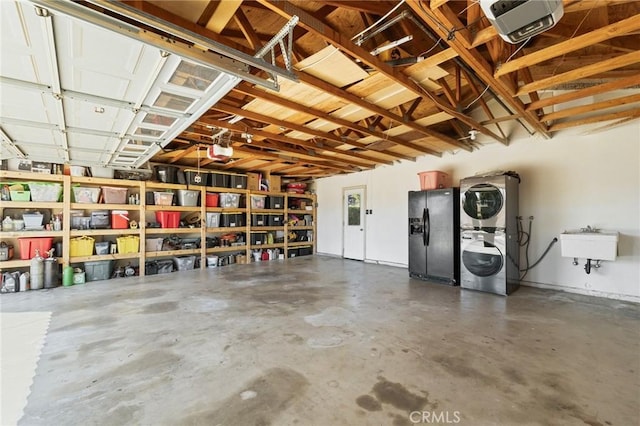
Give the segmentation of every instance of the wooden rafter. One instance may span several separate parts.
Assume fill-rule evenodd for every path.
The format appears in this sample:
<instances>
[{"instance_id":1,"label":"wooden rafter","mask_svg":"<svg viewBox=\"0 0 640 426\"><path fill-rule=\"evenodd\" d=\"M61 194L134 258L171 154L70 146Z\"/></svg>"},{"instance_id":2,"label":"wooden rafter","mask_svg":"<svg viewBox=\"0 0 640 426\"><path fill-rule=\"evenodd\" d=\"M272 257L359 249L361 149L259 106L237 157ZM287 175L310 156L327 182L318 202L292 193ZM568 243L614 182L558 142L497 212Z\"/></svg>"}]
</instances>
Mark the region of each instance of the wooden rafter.
<instances>
[{"instance_id":1,"label":"wooden rafter","mask_svg":"<svg viewBox=\"0 0 640 426\"><path fill-rule=\"evenodd\" d=\"M249 21L244 13L240 7L236 12L233 17L235 22L238 26L252 49L257 50L262 46L262 42L260 38Z\"/></svg>"},{"instance_id":2,"label":"wooden rafter","mask_svg":"<svg viewBox=\"0 0 640 426\"><path fill-rule=\"evenodd\" d=\"M543 121L552 121L563 118L569 117L573 117L592 112L626 105L633 103L640 102L640 94L635 94L614 99L610 99L590 104L568 108L545 115L540 119Z\"/></svg>"},{"instance_id":3,"label":"wooden rafter","mask_svg":"<svg viewBox=\"0 0 640 426\"><path fill-rule=\"evenodd\" d=\"M618 120L624 118L636 118L640 117L640 108L634 108L623 111L606 114L575 120L556 123L550 127L550 131L554 132L568 128L574 127L606 121Z\"/></svg>"}]
</instances>

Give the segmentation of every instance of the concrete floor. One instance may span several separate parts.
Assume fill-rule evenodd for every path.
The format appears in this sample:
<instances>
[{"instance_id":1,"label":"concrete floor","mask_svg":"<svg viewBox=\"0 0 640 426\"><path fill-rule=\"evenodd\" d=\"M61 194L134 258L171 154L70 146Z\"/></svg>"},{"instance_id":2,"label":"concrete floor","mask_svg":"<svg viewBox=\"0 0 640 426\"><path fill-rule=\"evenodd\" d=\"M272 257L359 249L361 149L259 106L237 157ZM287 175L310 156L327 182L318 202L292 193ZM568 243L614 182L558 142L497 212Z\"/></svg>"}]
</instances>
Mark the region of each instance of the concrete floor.
<instances>
[{"instance_id":1,"label":"concrete floor","mask_svg":"<svg viewBox=\"0 0 640 426\"><path fill-rule=\"evenodd\" d=\"M74 287L2 296L2 312L53 311L50 327L21 425L163 424L242 425L408 425L415 424L510 425L640 425L640 305L523 287L508 298L408 279L407 270L313 255L292 260L92 283Z\"/></svg>"}]
</instances>

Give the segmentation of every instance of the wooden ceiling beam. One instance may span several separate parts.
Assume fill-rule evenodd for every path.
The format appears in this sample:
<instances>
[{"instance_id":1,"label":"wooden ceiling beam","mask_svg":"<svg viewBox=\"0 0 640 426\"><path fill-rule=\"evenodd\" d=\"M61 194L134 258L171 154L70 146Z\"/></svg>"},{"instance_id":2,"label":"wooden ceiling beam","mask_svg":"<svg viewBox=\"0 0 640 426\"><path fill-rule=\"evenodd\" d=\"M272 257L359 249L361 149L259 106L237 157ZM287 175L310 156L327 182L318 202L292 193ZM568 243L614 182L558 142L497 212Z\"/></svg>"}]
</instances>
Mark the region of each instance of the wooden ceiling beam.
<instances>
[{"instance_id":1,"label":"wooden ceiling beam","mask_svg":"<svg viewBox=\"0 0 640 426\"><path fill-rule=\"evenodd\" d=\"M556 123L550 127L550 131L554 132L568 128L574 127L606 121L617 120L623 118L636 118L640 117L640 108L633 108L628 110L612 113L591 117L582 119Z\"/></svg>"},{"instance_id":2,"label":"wooden ceiling beam","mask_svg":"<svg viewBox=\"0 0 640 426\"><path fill-rule=\"evenodd\" d=\"M545 115L540 119L543 121L552 121L563 118L576 116L601 110L627 105L631 103L640 102L640 94L634 94L632 95L626 96L614 99L610 99L599 102L568 108Z\"/></svg>"},{"instance_id":3,"label":"wooden ceiling beam","mask_svg":"<svg viewBox=\"0 0 640 426\"><path fill-rule=\"evenodd\" d=\"M466 70L462 70L466 80L471 88L473 93L476 97L480 103L483 110L489 119L492 120L496 118L490 108L482 96L482 93L473 79L467 72ZM502 136L506 139L506 135L498 123L497 122L493 124L495 124L499 131Z\"/></svg>"},{"instance_id":4,"label":"wooden ceiling beam","mask_svg":"<svg viewBox=\"0 0 640 426\"><path fill-rule=\"evenodd\" d=\"M238 26L252 49L256 51L262 47L262 42L260 38L257 34L253 27L244 13L241 8L239 8L234 15L233 18L235 22Z\"/></svg>"},{"instance_id":5,"label":"wooden ceiling beam","mask_svg":"<svg viewBox=\"0 0 640 426\"><path fill-rule=\"evenodd\" d=\"M211 107L213 109L231 114L242 115L248 118L268 125L270 124L282 127L289 130L297 131L312 135L341 144L346 144L342 139L331 134L277 119L250 111L227 106L223 104L219 103ZM324 146L323 145L322 150L328 150L334 152L338 152L376 163L391 165L393 161L384 160L350 152ZM292 138L287 138L290 140L295 140L297 145L312 148L319 148L308 141ZM276 139L275 135L268 137L271 139ZM253 130L247 130L247 132L253 132ZM293 143L287 140L286 143Z\"/></svg>"},{"instance_id":6,"label":"wooden ceiling beam","mask_svg":"<svg viewBox=\"0 0 640 426\"><path fill-rule=\"evenodd\" d=\"M443 111L447 112L462 121L477 128L481 132L491 137L497 136L468 116L464 114L446 107L436 96L430 93L428 89L420 85L408 76L372 55L368 51L349 40L303 10L288 2L280 0L256 0L280 15L288 19L295 15L299 17L299 25L341 50L358 59L404 87L418 96L428 99ZM440 133L424 127L421 131L429 136L437 138L460 148L458 141Z\"/></svg>"},{"instance_id":7,"label":"wooden ceiling beam","mask_svg":"<svg viewBox=\"0 0 640 426\"><path fill-rule=\"evenodd\" d=\"M638 51L629 53L613 58L572 70L561 74L543 79L521 86L515 96L522 96L534 91L547 88L572 81L626 66L640 62L640 50Z\"/></svg>"},{"instance_id":8,"label":"wooden ceiling beam","mask_svg":"<svg viewBox=\"0 0 640 426\"><path fill-rule=\"evenodd\" d=\"M198 19L196 23L202 27L206 27L209 21L213 16L215 12L218 7L220 2L218 1L209 0L203 11Z\"/></svg>"},{"instance_id":9,"label":"wooden ceiling beam","mask_svg":"<svg viewBox=\"0 0 640 426\"><path fill-rule=\"evenodd\" d=\"M555 105L580 99L584 97L598 95L610 91L612 91L640 85L640 74L635 75L619 80L602 84L595 86L543 99L531 103L527 105L527 110L531 111L543 108L548 106Z\"/></svg>"},{"instance_id":10,"label":"wooden ceiling beam","mask_svg":"<svg viewBox=\"0 0 640 426\"><path fill-rule=\"evenodd\" d=\"M195 145L192 145L187 148L183 150L179 153L171 158L167 163L172 164L178 161L189 154L197 150L199 146Z\"/></svg>"},{"instance_id":11,"label":"wooden ceiling beam","mask_svg":"<svg viewBox=\"0 0 640 426\"><path fill-rule=\"evenodd\" d=\"M360 167L370 167L370 164L362 163L354 159L363 160L374 164L378 163L383 164L392 164L389 162L373 158L357 153L335 149L327 146L319 147L312 142L291 138L283 135L266 132L253 128L249 129L245 126L226 122L209 118L203 116L199 121L202 123L232 130L239 133L249 132L254 136L269 140L282 142L306 149L321 150L335 153L346 157L350 157L353 159L340 159L332 157L331 158L347 165L354 164Z\"/></svg>"},{"instance_id":12,"label":"wooden ceiling beam","mask_svg":"<svg viewBox=\"0 0 640 426\"><path fill-rule=\"evenodd\" d=\"M567 40L525 55L502 64L496 71L494 75L496 78L526 67L530 67L553 58L562 56L567 54L603 41L626 34L626 33L640 29L640 15L636 15L590 32Z\"/></svg>"},{"instance_id":13,"label":"wooden ceiling beam","mask_svg":"<svg viewBox=\"0 0 640 426\"><path fill-rule=\"evenodd\" d=\"M359 132L382 139L387 139L397 144L402 145L405 141L395 137L388 136L383 133L371 130L350 121L335 117L320 110L305 106L275 95L269 91L261 90L251 86L247 83L242 83L232 90L235 91L285 107L338 125ZM414 158L384 150L379 152L385 155L398 159L412 160ZM343 140L343 143L351 145L355 147L366 149L366 145L358 142Z\"/></svg>"},{"instance_id":14,"label":"wooden ceiling beam","mask_svg":"<svg viewBox=\"0 0 640 426\"><path fill-rule=\"evenodd\" d=\"M434 24L433 20L437 18L422 8L421 0L407 0L407 3L417 16L439 36L443 38L448 45L455 50L462 60L470 66L481 80L486 84L514 110L514 112L519 114L537 131L545 138L549 138L550 134L544 123L541 123L533 111L527 111L523 102L518 98L514 98L512 93L506 84L493 76L493 71L492 67L478 51L467 46L457 37L451 40L447 40L448 33L438 26ZM449 21L443 24L448 28L454 28Z\"/></svg>"}]
</instances>

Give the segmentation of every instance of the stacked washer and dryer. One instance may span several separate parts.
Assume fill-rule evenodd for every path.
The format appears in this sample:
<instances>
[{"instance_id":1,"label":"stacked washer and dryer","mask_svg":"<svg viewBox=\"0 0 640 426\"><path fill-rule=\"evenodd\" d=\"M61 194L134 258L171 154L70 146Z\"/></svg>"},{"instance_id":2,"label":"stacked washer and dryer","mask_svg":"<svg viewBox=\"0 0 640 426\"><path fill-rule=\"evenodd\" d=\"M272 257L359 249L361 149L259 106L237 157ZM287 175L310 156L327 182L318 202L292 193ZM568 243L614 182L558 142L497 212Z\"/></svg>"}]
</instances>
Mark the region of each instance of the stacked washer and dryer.
<instances>
[{"instance_id":1,"label":"stacked washer and dryer","mask_svg":"<svg viewBox=\"0 0 640 426\"><path fill-rule=\"evenodd\" d=\"M462 179L460 183L460 197L461 201L460 218L461 257L460 268L460 285L464 288L506 295L510 294L519 287L519 263L518 194L519 176L513 172L502 172L497 174L471 177Z\"/></svg>"}]
</instances>

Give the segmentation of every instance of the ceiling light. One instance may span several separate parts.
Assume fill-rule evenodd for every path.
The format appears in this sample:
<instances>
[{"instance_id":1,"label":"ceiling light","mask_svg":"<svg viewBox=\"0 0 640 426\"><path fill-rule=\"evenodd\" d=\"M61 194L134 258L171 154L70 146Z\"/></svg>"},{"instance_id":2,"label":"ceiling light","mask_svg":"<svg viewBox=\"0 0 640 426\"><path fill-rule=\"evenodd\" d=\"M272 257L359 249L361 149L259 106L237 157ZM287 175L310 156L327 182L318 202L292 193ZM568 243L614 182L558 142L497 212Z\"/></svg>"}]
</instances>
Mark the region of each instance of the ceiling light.
<instances>
[{"instance_id":1,"label":"ceiling light","mask_svg":"<svg viewBox=\"0 0 640 426\"><path fill-rule=\"evenodd\" d=\"M402 38L389 43L385 45L379 47L370 52L372 54L371 55L375 56L394 47L395 47L412 40L414 36L410 35L409 35Z\"/></svg>"},{"instance_id":2,"label":"ceiling light","mask_svg":"<svg viewBox=\"0 0 640 426\"><path fill-rule=\"evenodd\" d=\"M101 114L105 112L105 111L104 107L101 107L97 106L95 107L94 108L94 112L97 113Z\"/></svg>"}]
</instances>

